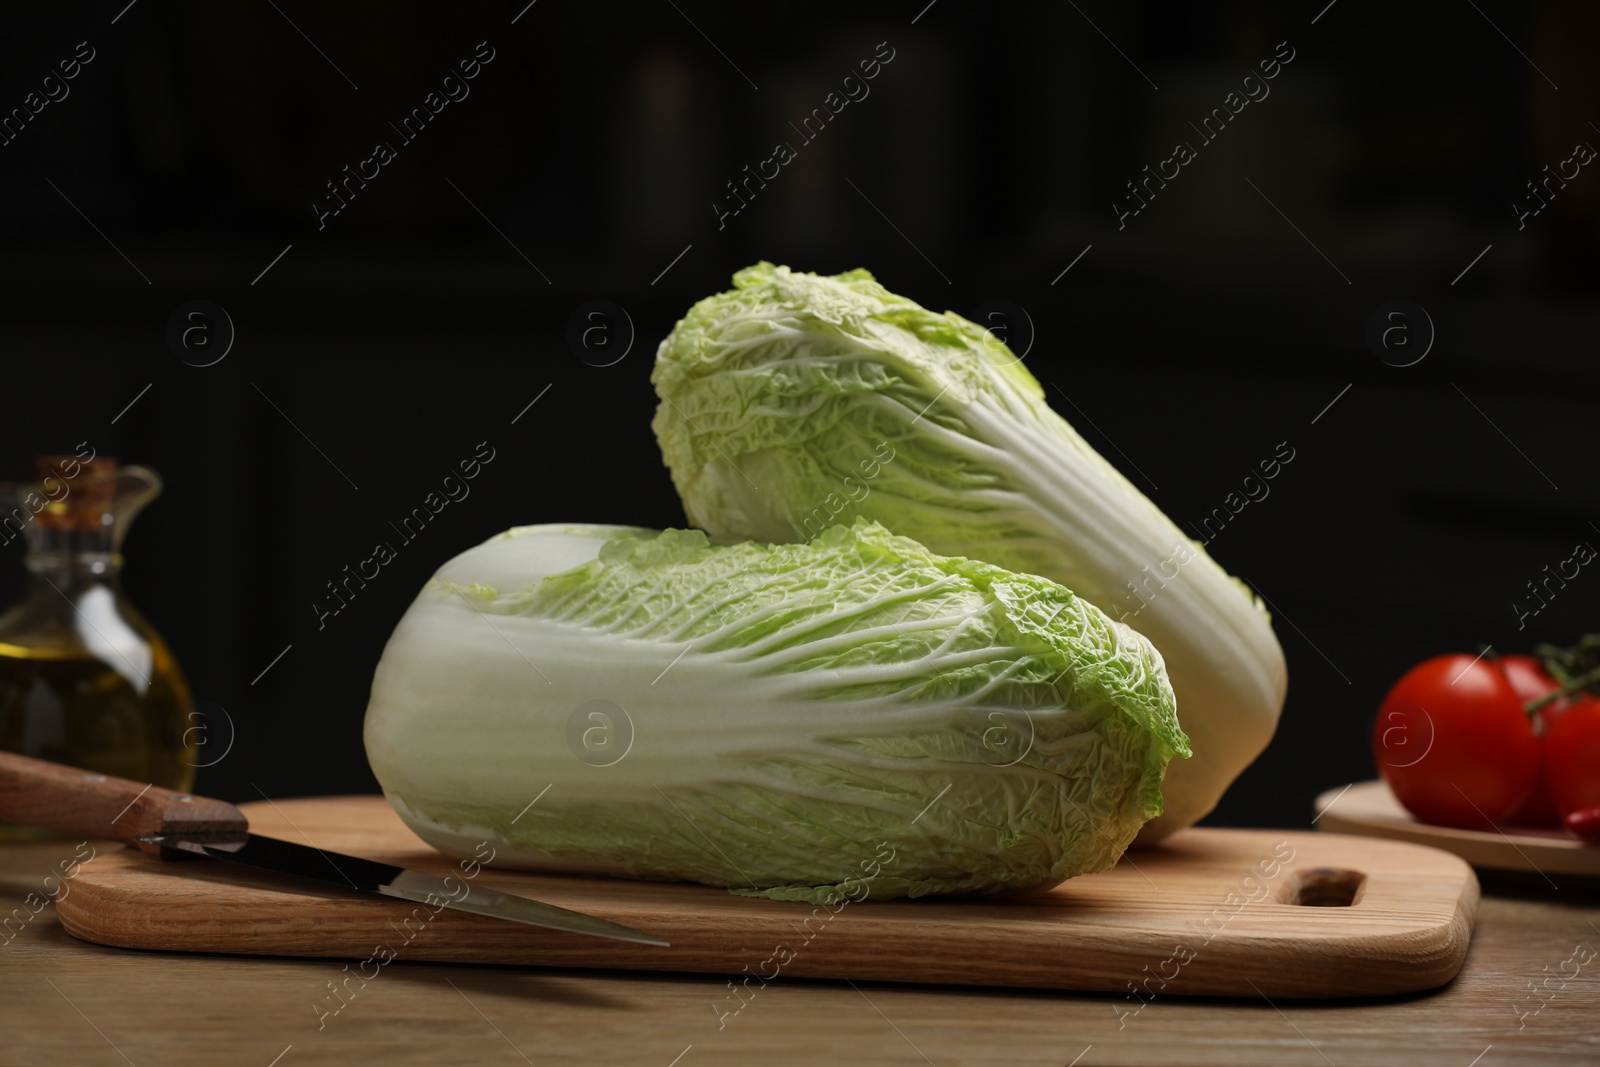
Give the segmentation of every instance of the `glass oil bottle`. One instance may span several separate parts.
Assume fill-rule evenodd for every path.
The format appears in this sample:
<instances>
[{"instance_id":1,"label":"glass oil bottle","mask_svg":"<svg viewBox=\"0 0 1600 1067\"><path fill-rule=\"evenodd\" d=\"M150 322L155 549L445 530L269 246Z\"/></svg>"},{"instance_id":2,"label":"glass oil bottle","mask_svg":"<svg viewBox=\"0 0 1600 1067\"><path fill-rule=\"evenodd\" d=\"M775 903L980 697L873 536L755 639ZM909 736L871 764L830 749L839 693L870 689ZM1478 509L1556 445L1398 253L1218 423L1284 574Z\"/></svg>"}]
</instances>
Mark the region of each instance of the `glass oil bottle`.
<instances>
[{"instance_id":1,"label":"glass oil bottle","mask_svg":"<svg viewBox=\"0 0 1600 1067\"><path fill-rule=\"evenodd\" d=\"M119 467L115 458L41 457L35 483L0 487L0 538L26 538L24 595L0 616L0 749L182 791L192 787L197 757L189 736L194 714L190 691L165 642L128 601L121 588L122 540L135 515L161 492L161 478L150 468ZM51 836L0 821L0 840Z\"/></svg>"}]
</instances>

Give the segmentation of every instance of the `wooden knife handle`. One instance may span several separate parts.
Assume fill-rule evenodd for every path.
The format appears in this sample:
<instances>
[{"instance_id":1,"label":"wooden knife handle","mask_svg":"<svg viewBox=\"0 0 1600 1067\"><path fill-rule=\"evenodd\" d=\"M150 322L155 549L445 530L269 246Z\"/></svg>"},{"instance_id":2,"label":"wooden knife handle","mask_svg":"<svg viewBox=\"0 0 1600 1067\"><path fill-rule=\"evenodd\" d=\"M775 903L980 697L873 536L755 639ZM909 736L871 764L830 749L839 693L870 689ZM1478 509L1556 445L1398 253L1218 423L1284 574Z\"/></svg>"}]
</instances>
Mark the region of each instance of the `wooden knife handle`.
<instances>
[{"instance_id":1,"label":"wooden knife handle","mask_svg":"<svg viewBox=\"0 0 1600 1067\"><path fill-rule=\"evenodd\" d=\"M239 809L224 801L177 793L172 790L6 752L0 752L0 817L28 826L88 839L116 839L156 855L172 851L137 842L137 838L160 834L218 838L241 835L249 829L247 819Z\"/></svg>"}]
</instances>

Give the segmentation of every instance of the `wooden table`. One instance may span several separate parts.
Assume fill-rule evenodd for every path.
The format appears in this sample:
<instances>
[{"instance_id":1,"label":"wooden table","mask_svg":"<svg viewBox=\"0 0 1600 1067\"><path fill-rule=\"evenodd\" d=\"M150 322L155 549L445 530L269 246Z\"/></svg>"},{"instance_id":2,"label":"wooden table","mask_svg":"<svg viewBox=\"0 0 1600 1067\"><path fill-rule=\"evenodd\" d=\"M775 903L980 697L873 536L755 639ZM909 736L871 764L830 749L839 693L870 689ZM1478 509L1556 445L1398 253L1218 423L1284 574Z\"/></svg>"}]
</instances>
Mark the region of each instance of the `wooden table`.
<instances>
[{"instance_id":1,"label":"wooden table","mask_svg":"<svg viewBox=\"0 0 1600 1067\"><path fill-rule=\"evenodd\" d=\"M703 1065L858 1064L932 1065L1261 1064L1324 1067L1497 1067L1504 1064L1600 1063L1600 956L1576 964L1600 946L1600 894L1592 887L1509 886L1486 881L1474 943L1462 975L1443 991L1419 996L1329 1003L1156 999L1143 1006L1116 996L801 980L773 982L720 1026L712 1004L730 995L725 981L704 977L394 962L354 994L336 1016L317 1013L345 972L335 961L142 953L78 942L61 929L48 905L24 924L13 918L0 945L0 1065L84 1065L301 1067L305 1065L573 1064L699 1067ZM77 847L75 843L0 845L0 908L19 907ZM1548 979L1541 997L1529 991Z\"/></svg>"}]
</instances>

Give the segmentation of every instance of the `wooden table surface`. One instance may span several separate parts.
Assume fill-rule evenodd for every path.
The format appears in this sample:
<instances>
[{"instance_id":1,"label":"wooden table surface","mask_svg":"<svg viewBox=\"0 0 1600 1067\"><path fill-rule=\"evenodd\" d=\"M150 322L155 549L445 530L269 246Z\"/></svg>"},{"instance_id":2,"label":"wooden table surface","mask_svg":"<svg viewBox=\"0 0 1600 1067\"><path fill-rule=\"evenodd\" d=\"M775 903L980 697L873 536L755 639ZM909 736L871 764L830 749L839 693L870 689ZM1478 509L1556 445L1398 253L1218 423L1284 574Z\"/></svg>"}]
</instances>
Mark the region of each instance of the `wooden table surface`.
<instances>
[{"instance_id":1,"label":"wooden table surface","mask_svg":"<svg viewBox=\"0 0 1600 1067\"><path fill-rule=\"evenodd\" d=\"M1600 896L1593 885L1503 885L1487 879L1473 946L1460 978L1440 992L1407 997L1321 1003L1154 998L1143 1005L1117 996L778 979L752 996L739 1013L718 1020L731 995L725 980L706 977L393 962L353 992L337 1015L319 1015L347 973L335 961L134 952L79 942L62 931L49 905L32 915L26 898L79 849L75 843L0 845L0 910L11 915L0 942L0 1065L83 1065L300 1067L310 1064L565 1064L682 1067L844 1063L910 1065L1270 1064L1321 1067L1492 1067L1512 1063L1600 1063Z\"/></svg>"}]
</instances>

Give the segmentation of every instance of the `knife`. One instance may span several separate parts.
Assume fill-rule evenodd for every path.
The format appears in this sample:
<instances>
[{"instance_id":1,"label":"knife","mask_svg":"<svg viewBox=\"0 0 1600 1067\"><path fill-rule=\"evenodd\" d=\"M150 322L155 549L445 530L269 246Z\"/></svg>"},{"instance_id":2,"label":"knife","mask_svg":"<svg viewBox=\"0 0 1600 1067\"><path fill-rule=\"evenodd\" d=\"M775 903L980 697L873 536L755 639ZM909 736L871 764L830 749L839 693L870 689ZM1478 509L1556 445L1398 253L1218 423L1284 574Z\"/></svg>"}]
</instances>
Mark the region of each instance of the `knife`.
<instances>
[{"instance_id":1,"label":"knife","mask_svg":"<svg viewBox=\"0 0 1600 1067\"><path fill-rule=\"evenodd\" d=\"M0 818L37 828L93 839L112 838L164 859L198 855L385 896L574 933L665 947L668 942L626 926L526 898L421 872L250 833L246 816L232 804L0 751Z\"/></svg>"}]
</instances>

